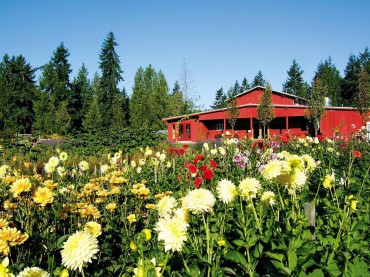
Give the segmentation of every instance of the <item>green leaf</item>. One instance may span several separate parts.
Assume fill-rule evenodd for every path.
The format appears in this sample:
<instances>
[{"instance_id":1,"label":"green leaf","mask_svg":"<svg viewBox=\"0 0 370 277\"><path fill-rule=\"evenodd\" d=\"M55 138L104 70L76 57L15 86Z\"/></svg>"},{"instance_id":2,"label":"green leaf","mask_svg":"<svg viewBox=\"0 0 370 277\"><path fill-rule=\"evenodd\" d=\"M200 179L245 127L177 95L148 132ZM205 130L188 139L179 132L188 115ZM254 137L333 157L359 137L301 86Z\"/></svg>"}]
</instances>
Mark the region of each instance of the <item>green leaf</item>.
<instances>
[{"instance_id":1,"label":"green leaf","mask_svg":"<svg viewBox=\"0 0 370 277\"><path fill-rule=\"evenodd\" d=\"M285 274L290 276L291 275L291 271L290 269L286 267L280 262L275 260L271 260L271 262L275 267L277 269L281 272Z\"/></svg>"},{"instance_id":2,"label":"green leaf","mask_svg":"<svg viewBox=\"0 0 370 277\"><path fill-rule=\"evenodd\" d=\"M234 250L230 250L225 256L225 258L238 264L243 266L245 269L247 264L246 258L239 252Z\"/></svg>"},{"instance_id":3,"label":"green leaf","mask_svg":"<svg viewBox=\"0 0 370 277\"><path fill-rule=\"evenodd\" d=\"M245 245L243 240L233 240L232 242L236 245L240 247Z\"/></svg>"},{"instance_id":4,"label":"green leaf","mask_svg":"<svg viewBox=\"0 0 370 277\"><path fill-rule=\"evenodd\" d=\"M295 252L296 251L291 251L290 253L289 251L288 258L288 262L289 268L290 270L294 270L294 269L297 265L297 256Z\"/></svg>"},{"instance_id":5,"label":"green leaf","mask_svg":"<svg viewBox=\"0 0 370 277\"><path fill-rule=\"evenodd\" d=\"M71 235L68 234L66 235L64 235L58 238L56 246L56 249L60 249L62 246L64 241L68 239L67 238Z\"/></svg>"},{"instance_id":6,"label":"green leaf","mask_svg":"<svg viewBox=\"0 0 370 277\"><path fill-rule=\"evenodd\" d=\"M284 258L284 255L282 254L276 253L266 252L266 255L271 258L279 261L282 262Z\"/></svg>"},{"instance_id":7,"label":"green leaf","mask_svg":"<svg viewBox=\"0 0 370 277\"><path fill-rule=\"evenodd\" d=\"M325 268L331 275L335 276L339 276L341 273L341 272L338 267L336 263L334 262L332 263L325 267L327 268Z\"/></svg>"},{"instance_id":8,"label":"green leaf","mask_svg":"<svg viewBox=\"0 0 370 277\"><path fill-rule=\"evenodd\" d=\"M315 269L314 271L308 274L308 277L325 277L325 276L322 270L320 269Z\"/></svg>"}]
</instances>

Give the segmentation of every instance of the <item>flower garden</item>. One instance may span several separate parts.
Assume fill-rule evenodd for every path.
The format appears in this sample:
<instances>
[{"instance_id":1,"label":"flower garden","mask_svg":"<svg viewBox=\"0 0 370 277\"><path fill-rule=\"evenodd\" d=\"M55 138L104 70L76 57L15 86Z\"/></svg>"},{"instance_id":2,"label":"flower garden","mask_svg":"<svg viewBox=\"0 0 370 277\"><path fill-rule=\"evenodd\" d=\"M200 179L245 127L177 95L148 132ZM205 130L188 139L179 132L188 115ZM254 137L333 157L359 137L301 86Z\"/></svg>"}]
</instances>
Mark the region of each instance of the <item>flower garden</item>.
<instances>
[{"instance_id":1,"label":"flower garden","mask_svg":"<svg viewBox=\"0 0 370 277\"><path fill-rule=\"evenodd\" d=\"M35 155L27 152L8 152L4 148L0 173L0 255L1 259L0 276L300 276L370 276L368 265L370 261L370 201L370 146L360 128L358 137L336 139L286 136L272 140L241 140L225 137L220 141L191 145L169 145L163 142L127 153L117 149L96 155L88 155L74 149L50 148Z\"/></svg>"}]
</instances>

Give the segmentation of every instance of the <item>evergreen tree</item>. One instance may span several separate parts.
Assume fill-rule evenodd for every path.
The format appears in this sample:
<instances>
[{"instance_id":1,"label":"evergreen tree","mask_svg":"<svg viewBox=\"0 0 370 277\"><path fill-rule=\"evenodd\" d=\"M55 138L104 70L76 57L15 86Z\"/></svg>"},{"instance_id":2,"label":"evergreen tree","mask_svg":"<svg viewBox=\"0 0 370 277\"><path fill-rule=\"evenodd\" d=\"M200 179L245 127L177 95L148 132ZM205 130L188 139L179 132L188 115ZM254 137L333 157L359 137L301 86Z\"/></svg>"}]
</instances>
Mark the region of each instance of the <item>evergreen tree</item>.
<instances>
[{"instance_id":1,"label":"evergreen tree","mask_svg":"<svg viewBox=\"0 0 370 277\"><path fill-rule=\"evenodd\" d=\"M138 69L135 76L135 80L133 90L130 101L130 123L133 128L142 128L159 130L164 128L162 121L163 118L168 117L171 111L168 110L169 99L167 82L162 72L160 70L157 74L150 64L145 70L145 71L141 68Z\"/></svg>"},{"instance_id":2,"label":"evergreen tree","mask_svg":"<svg viewBox=\"0 0 370 277\"><path fill-rule=\"evenodd\" d=\"M240 93L241 87L238 82L237 79L234 85L233 91L233 95L232 95L233 97L239 94Z\"/></svg>"},{"instance_id":3,"label":"evergreen tree","mask_svg":"<svg viewBox=\"0 0 370 277\"><path fill-rule=\"evenodd\" d=\"M360 74L359 83L357 94L355 99L356 107L359 112L362 116L365 122L368 118L368 117L370 110L370 82L369 75L366 69L364 68L363 67Z\"/></svg>"},{"instance_id":4,"label":"evergreen tree","mask_svg":"<svg viewBox=\"0 0 370 277\"><path fill-rule=\"evenodd\" d=\"M325 114L325 100L327 89L327 88L318 77L314 82L310 93L308 99L308 108L305 112L305 116L307 119L311 124L314 130L314 134L317 135L320 120L322 119Z\"/></svg>"},{"instance_id":5,"label":"evergreen tree","mask_svg":"<svg viewBox=\"0 0 370 277\"><path fill-rule=\"evenodd\" d=\"M71 117L69 113L68 112L68 103L67 101L63 101L60 106L55 115L55 130L58 134L62 134L66 135L69 130L71 126Z\"/></svg>"},{"instance_id":6,"label":"evergreen tree","mask_svg":"<svg viewBox=\"0 0 370 277\"><path fill-rule=\"evenodd\" d=\"M324 62L320 62L314 76L313 80L316 80L318 77L322 82L328 89L327 95L331 100L332 105L334 106L338 106L342 104L341 93L341 85L342 79L338 70L332 62L332 60L330 56L329 59L325 60Z\"/></svg>"},{"instance_id":7,"label":"evergreen tree","mask_svg":"<svg viewBox=\"0 0 370 277\"><path fill-rule=\"evenodd\" d=\"M32 124L34 119L33 102L36 94L35 77L35 69L32 69L29 63L27 63L24 57L20 55L20 56L10 58L6 54L0 64L0 128L2 128L14 132L30 133Z\"/></svg>"},{"instance_id":8,"label":"evergreen tree","mask_svg":"<svg viewBox=\"0 0 370 277\"><path fill-rule=\"evenodd\" d=\"M237 97L235 97L231 99L230 98L226 112L226 117L232 129L233 132L236 124L236 122L240 114L239 108L237 106Z\"/></svg>"},{"instance_id":9,"label":"evergreen tree","mask_svg":"<svg viewBox=\"0 0 370 277\"><path fill-rule=\"evenodd\" d=\"M308 88L308 84L304 81L302 75L304 71L302 70L301 69L296 60L293 60L293 63L289 70L287 71L288 77L286 81L283 85L283 91L287 93L299 96L304 98L307 97Z\"/></svg>"},{"instance_id":10,"label":"evergreen tree","mask_svg":"<svg viewBox=\"0 0 370 277\"><path fill-rule=\"evenodd\" d=\"M274 112L274 108L271 102L272 94L272 90L271 85L267 81L266 86L266 87L260 99L260 103L257 109L258 119L262 124L264 129L264 134L266 137L266 125L270 122L275 118Z\"/></svg>"},{"instance_id":11,"label":"evergreen tree","mask_svg":"<svg viewBox=\"0 0 370 277\"><path fill-rule=\"evenodd\" d=\"M118 83L123 80L121 74L124 72L121 70L119 58L114 48L118 45L115 40L114 34L110 32L107 37L104 41L102 47L101 52L99 56L100 60L100 68L102 72L100 80L100 92L98 100L101 106L103 121L104 126L109 127L113 122L113 106L114 98L119 94Z\"/></svg>"},{"instance_id":12,"label":"evergreen tree","mask_svg":"<svg viewBox=\"0 0 370 277\"><path fill-rule=\"evenodd\" d=\"M71 116L71 125L72 129L77 130L82 130L82 123L84 116L87 112L88 108L93 97L90 81L88 78L88 73L87 69L84 64L83 64L78 73L77 77L74 78L71 85L71 96L70 103L69 112Z\"/></svg>"},{"instance_id":13,"label":"evergreen tree","mask_svg":"<svg viewBox=\"0 0 370 277\"><path fill-rule=\"evenodd\" d=\"M83 129L90 134L95 133L102 127L102 119L98 103L96 98L93 98L88 108L87 112L83 121Z\"/></svg>"},{"instance_id":14,"label":"evergreen tree","mask_svg":"<svg viewBox=\"0 0 370 277\"><path fill-rule=\"evenodd\" d=\"M344 72L345 74L341 87L341 94L344 104L348 106L356 106L355 99L359 83L361 68L365 68L369 74L370 72L370 54L367 47L364 52L359 54L358 58L352 54L351 54L347 63L346 68Z\"/></svg>"},{"instance_id":15,"label":"evergreen tree","mask_svg":"<svg viewBox=\"0 0 370 277\"><path fill-rule=\"evenodd\" d=\"M344 70L345 75L342 83L341 90L341 96L345 105L350 106L354 105L354 100L356 93L356 92L358 85L358 78L361 66L359 61L354 55L350 55L349 59L347 63L345 71Z\"/></svg>"},{"instance_id":16,"label":"evergreen tree","mask_svg":"<svg viewBox=\"0 0 370 277\"><path fill-rule=\"evenodd\" d=\"M35 115L35 119L32 127L33 131L37 134L52 134L55 130L54 120L55 116L55 108L53 104L50 99L50 96L46 93L40 91L35 99L33 104L33 108Z\"/></svg>"},{"instance_id":17,"label":"evergreen tree","mask_svg":"<svg viewBox=\"0 0 370 277\"><path fill-rule=\"evenodd\" d=\"M244 79L243 79L241 87L240 92L241 93L245 91L247 91L251 88L246 78L244 76Z\"/></svg>"},{"instance_id":18,"label":"evergreen tree","mask_svg":"<svg viewBox=\"0 0 370 277\"><path fill-rule=\"evenodd\" d=\"M172 93L169 95L168 108L169 113L167 114L170 116L182 115L184 112L185 104L183 94L177 81L176 81L173 88Z\"/></svg>"},{"instance_id":19,"label":"evergreen tree","mask_svg":"<svg viewBox=\"0 0 370 277\"><path fill-rule=\"evenodd\" d=\"M70 105L70 83L69 76L72 71L70 68L71 67L68 61L69 53L62 42L57 48L53 54L51 60L44 68L40 81L40 87L42 91L49 94L51 98L52 103L58 110L62 102L67 101L69 107Z\"/></svg>"},{"instance_id":20,"label":"evergreen tree","mask_svg":"<svg viewBox=\"0 0 370 277\"><path fill-rule=\"evenodd\" d=\"M113 121L110 127L113 130L119 130L124 128L128 126L128 123L126 119L127 118L126 114L127 110L125 110L126 100L124 96L121 93L115 97L113 101L112 109L113 113Z\"/></svg>"},{"instance_id":21,"label":"evergreen tree","mask_svg":"<svg viewBox=\"0 0 370 277\"><path fill-rule=\"evenodd\" d=\"M263 78L263 75L261 71L258 71L258 72L253 81L251 85L252 88L258 86L262 86L263 88L266 84L266 82Z\"/></svg>"},{"instance_id":22,"label":"evergreen tree","mask_svg":"<svg viewBox=\"0 0 370 277\"><path fill-rule=\"evenodd\" d=\"M225 108L227 105L226 101L227 99L222 87L220 89L216 91L216 96L212 106L209 106L213 109L216 109Z\"/></svg>"}]
</instances>

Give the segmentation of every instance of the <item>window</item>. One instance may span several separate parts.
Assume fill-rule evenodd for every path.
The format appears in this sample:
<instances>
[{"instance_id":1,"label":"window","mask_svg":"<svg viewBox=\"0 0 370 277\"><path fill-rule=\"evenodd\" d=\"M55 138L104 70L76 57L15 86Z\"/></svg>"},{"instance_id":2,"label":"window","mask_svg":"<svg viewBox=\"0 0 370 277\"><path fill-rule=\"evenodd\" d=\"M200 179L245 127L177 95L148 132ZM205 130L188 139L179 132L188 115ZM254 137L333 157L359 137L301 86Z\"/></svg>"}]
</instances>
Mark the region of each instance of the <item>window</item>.
<instances>
[{"instance_id":1,"label":"window","mask_svg":"<svg viewBox=\"0 0 370 277\"><path fill-rule=\"evenodd\" d=\"M217 123L216 126L216 130L223 130L223 123Z\"/></svg>"}]
</instances>

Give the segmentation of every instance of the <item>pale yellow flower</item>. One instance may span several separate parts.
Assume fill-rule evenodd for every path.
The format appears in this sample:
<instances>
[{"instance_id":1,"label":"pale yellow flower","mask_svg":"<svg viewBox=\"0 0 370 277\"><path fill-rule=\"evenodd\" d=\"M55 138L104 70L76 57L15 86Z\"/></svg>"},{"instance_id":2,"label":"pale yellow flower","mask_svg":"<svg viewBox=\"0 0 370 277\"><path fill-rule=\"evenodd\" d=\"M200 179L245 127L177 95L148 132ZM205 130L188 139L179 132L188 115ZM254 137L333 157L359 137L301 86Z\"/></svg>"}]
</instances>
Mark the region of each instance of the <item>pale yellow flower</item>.
<instances>
[{"instance_id":1,"label":"pale yellow flower","mask_svg":"<svg viewBox=\"0 0 370 277\"><path fill-rule=\"evenodd\" d=\"M108 203L105 207L108 211L113 212L116 208L117 207L116 203Z\"/></svg>"},{"instance_id":2,"label":"pale yellow flower","mask_svg":"<svg viewBox=\"0 0 370 277\"><path fill-rule=\"evenodd\" d=\"M89 165L88 162L84 161L81 161L78 165L80 170L83 171L87 171L89 169Z\"/></svg>"},{"instance_id":3,"label":"pale yellow flower","mask_svg":"<svg viewBox=\"0 0 370 277\"><path fill-rule=\"evenodd\" d=\"M50 274L46 271L38 267L27 267L21 271L17 276L18 277L50 277Z\"/></svg>"},{"instance_id":4,"label":"pale yellow flower","mask_svg":"<svg viewBox=\"0 0 370 277\"><path fill-rule=\"evenodd\" d=\"M329 189L334 185L335 181L335 176L333 172L331 175L326 175L322 184L324 188Z\"/></svg>"},{"instance_id":5,"label":"pale yellow flower","mask_svg":"<svg viewBox=\"0 0 370 277\"><path fill-rule=\"evenodd\" d=\"M182 199L182 203L184 208L188 209L191 213L196 214L201 214L211 212L216 200L214 196L211 191L208 190L203 188L199 188L191 191Z\"/></svg>"},{"instance_id":6,"label":"pale yellow flower","mask_svg":"<svg viewBox=\"0 0 370 277\"><path fill-rule=\"evenodd\" d=\"M64 242L62 252L61 250L62 260L62 264L69 269L74 270L79 270L81 273L83 266L87 263L91 263L93 258L94 260L99 250L97 240L91 233L84 231L77 231L76 233L70 236L66 242Z\"/></svg>"},{"instance_id":7,"label":"pale yellow flower","mask_svg":"<svg viewBox=\"0 0 370 277\"><path fill-rule=\"evenodd\" d=\"M276 160L272 160L263 167L262 173L263 177L267 180L274 180L276 177L280 175L282 170L283 164L283 162L275 159Z\"/></svg>"},{"instance_id":8,"label":"pale yellow flower","mask_svg":"<svg viewBox=\"0 0 370 277\"><path fill-rule=\"evenodd\" d=\"M171 218L168 216L159 219L156 225L155 229L158 233L158 241L163 241L165 246L165 252L171 251L175 252L176 251L181 251L187 238L186 225L181 222L176 218Z\"/></svg>"},{"instance_id":9,"label":"pale yellow flower","mask_svg":"<svg viewBox=\"0 0 370 277\"><path fill-rule=\"evenodd\" d=\"M268 203L270 205L274 205L276 204L276 200L275 193L271 191L266 191L262 194L261 199L261 201L265 203Z\"/></svg>"},{"instance_id":10,"label":"pale yellow flower","mask_svg":"<svg viewBox=\"0 0 370 277\"><path fill-rule=\"evenodd\" d=\"M33 198L34 202L40 204L41 206L45 206L48 204L53 202L53 193L49 188L45 187L39 187L35 192Z\"/></svg>"},{"instance_id":11,"label":"pale yellow flower","mask_svg":"<svg viewBox=\"0 0 370 277\"><path fill-rule=\"evenodd\" d=\"M49 163L52 167L56 168L58 166L59 162L60 162L58 157L52 156L54 157L49 158L48 164Z\"/></svg>"},{"instance_id":12,"label":"pale yellow flower","mask_svg":"<svg viewBox=\"0 0 370 277\"><path fill-rule=\"evenodd\" d=\"M84 231L90 232L94 237L97 237L101 235L102 233L102 228L100 223L94 221L90 221L86 223L84 227Z\"/></svg>"},{"instance_id":13,"label":"pale yellow flower","mask_svg":"<svg viewBox=\"0 0 370 277\"><path fill-rule=\"evenodd\" d=\"M65 152L61 152L59 156L59 159L62 161L66 161L68 157L68 154Z\"/></svg>"},{"instance_id":14,"label":"pale yellow flower","mask_svg":"<svg viewBox=\"0 0 370 277\"><path fill-rule=\"evenodd\" d=\"M239 187L240 196L249 200L256 197L257 192L261 189L261 185L259 181L256 179L247 177L239 183Z\"/></svg>"},{"instance_id":15,"label":"pale yellow flower","mask_svg":"<svg viewBox=\"0 0 370 277\"><path fill-rule=\"evenodd\" d=\"M161 199L157 204L157 209L160 216L162 217L172 212L173 209L177 206L177 202L176 199L170 196L165 196L161 198Z\"/></svg>"},{"instance_id":16,"label":"pale yellow flower","mask_svg":"<svg viewBox=\"0 0 370 277\"><path fill-rule=\"evenodd\" d=\"M230 181L225 179L222 179L218 184L216 188L217 194L218 192L218 197L223 203L227 204L233 201L235 197L237 194L236 186Z\"/></svg>"},{"instance_id":17,"label":"pale yellow flower","mask_svg":"<svg viewBox=\"0 0 370 277\"><path fill-rule=\"evenodd\" d=\"M18 197L22 192L26 192L30 191L31 187L31 183L29 179L30 178L21 178L17 180L11 185L10 192L12 192L14 197Z\"/></svg>"}]
</instances>

